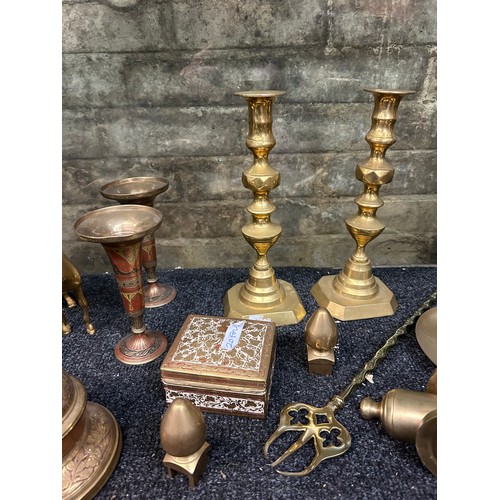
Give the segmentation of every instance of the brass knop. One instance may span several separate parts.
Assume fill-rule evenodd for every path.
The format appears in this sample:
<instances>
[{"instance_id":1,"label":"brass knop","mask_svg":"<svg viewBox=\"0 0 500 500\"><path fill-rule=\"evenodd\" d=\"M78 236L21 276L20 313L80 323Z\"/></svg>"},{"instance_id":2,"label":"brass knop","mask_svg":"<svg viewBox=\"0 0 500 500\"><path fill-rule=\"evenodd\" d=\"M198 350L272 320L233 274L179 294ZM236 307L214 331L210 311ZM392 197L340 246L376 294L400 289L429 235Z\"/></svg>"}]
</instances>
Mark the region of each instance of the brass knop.
<instances>
[{"instance_id":1,"label":"brass knop","mask_svg":"<svg viewBox=\"0 0 500 500\"><path fill-rule=\"evenodd\" d=\"M380 419L384 430L392 437L399 440L410 442L415 442L418 455L428 470L437 476L437 394L430 392L407 390L398 388L388 391L384 396L381 402L377 402L369 398L364 398L360 404L361 415L366 419Z\"/></svg>"},{"instance_id":2,"label":"brass knop","mask_svg":"<svg viewBox=\"0 0 500 500\"><path fill-rule=\"evenodd\" d=\"M335 361L334 348L338 341L338 329L336 324L327 309L323 307L319 307L312 315L308 321L305 328L305 340L307 348L309 370L310 374L328 375L332 373L333 365Z\"/></svg>"},{"instance_id":3,"label":"brass knop","mask_svg":"<svg viewBox=\"0 0 500 500\"><path fill-rule=\"evenodd\" d=\"M437 395L429 392L408 390L399 388L390 390L386 393L379 403L370 398L364 398L360 404L360 412L364 419L377 419L381 420L384 430L395 439L411 442L415 441L416 433L419 426L424 416L433 410L437 408Z\"/></svg>"},{"instance_id":4,"label":"brass knop","mask_svg":"<svg viewBox=\"0 0 500 500\"><path fill-rule=\"evenodd\" d=\"M206 441L206 428L202 413L191 401L181 398L176 398L169 406L162 419L160 426L160 438L163 448L166 453L163 462L171 479L178 472L188 476L190 487L195 487L208 462L208 453L209 445Z\"/></svg>"}]
</instances>

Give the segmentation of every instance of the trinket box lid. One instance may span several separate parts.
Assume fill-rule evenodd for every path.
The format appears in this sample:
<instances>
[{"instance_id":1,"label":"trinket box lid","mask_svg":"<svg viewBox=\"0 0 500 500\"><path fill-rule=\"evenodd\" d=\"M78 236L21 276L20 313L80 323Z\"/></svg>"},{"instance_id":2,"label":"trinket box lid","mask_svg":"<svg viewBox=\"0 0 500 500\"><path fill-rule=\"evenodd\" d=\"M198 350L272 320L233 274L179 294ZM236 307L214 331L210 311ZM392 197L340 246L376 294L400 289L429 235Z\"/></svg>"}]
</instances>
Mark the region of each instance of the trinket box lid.
<instances>
[{"instance_id":1,"label":"trinket box lid","mask_svg":"<svg viewBox=\"0 0 500 500\"><path fill-rule=\"evenodd\" d=\"M164 383L186 387L195 387L199 389L218 389L233 392L262 394L266 392L272 369L275 347L275 324L268 321L248 320L198 315L189 315L186 319L170 348L161 366L161 374Z\"/></svg>"}]
</instances>

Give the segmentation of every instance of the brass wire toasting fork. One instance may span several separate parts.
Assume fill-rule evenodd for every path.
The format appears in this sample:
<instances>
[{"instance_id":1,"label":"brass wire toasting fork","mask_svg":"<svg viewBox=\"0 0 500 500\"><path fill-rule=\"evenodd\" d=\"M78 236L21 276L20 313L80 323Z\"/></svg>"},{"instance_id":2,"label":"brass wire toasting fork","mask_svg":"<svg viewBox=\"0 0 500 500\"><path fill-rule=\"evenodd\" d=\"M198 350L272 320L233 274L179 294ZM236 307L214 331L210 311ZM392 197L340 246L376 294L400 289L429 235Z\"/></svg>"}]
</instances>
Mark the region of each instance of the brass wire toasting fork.
<instances>
[{"instance_id":1,"label":"brass wire toasting fork","mask_svg":"<svg viewBox=\"0 0 500 500\"><path fill-rule=\"evenodd\" d=\"M333 396L325 406L320 408L303 403L289 403L281 410L279 424L277 428L267 441L264 447L264 454L267 460L270 445L286 431L297 431L302 432L301 436L277 459L270 464L271 468L277 466L312 439L314 440L315 455L310 464L302 470L297 472L276 470L281 474L287 476L305 476L318 466L323 460L341 455L349 449L351 444L351 438L349 432L335 417L335 413L344 406L347 399L364 380L367 374L373 371L381 360L387 356L388 352L396 343L401 335L407 332L410 326L435 302L437 295L437 290L407 319L363 367L350 383L340 394ZM331 444L324 444L332 434L336 434Z\"/></svg>"}]
</instances>

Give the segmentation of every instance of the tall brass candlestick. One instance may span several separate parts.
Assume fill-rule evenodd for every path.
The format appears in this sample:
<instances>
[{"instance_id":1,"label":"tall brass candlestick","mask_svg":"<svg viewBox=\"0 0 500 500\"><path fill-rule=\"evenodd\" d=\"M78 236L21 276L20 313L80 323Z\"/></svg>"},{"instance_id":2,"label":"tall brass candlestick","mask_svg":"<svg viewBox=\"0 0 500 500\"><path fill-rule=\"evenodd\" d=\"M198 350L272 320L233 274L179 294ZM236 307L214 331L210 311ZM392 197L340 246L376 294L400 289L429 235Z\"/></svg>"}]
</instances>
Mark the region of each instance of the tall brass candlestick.
<instances>
[{"instance_id":1,"label":"tall brass candlestick","mask_svg":"<svg viewBox=\"0 0 500 500\"><path fill-rule=\"evenodd\" d=\"M398 107L402 98L415 92L406 90L397 90L365 89L373 94L375 100L371 127L365 139L369 143L371 150L369 159L358 164L355 171L356 179L364 183L364 192L354 200L359 209L357 215L346 219L345 223L349 232L356 242L357 248L340 273L335 276L324 276L312 287L311 292L319 305L328 309L332 316L341 320L354 320L393 315L397 308L397 302L391 290L379 279L373 276L371 263L365 251L365 246L384 230L385 225L376 218L376 212L384 204L379 195L379 187L392 181L395 167L385 158L386 150L397 141L393 132Z\"/></svg>"},{"instance_id":2,"label":"tall brass candlestick","mask_svg":"<svg viewBox=\"0 0 500 500\"><path fill-rule=\"evenodd\" d=\"M269 198L269 192L280 184L280 173L269 166L268 157L269 153L276 143L272 130L272 104L275 97L283 95L284 91L258 91L241 92L234 94L246 98L249 112L249 132L245 143L253 153L254 161L251 167L243 172L242 181L244 186L253 191L254 199L247 208L254 221L243 226L242 231L244 237L257 253L257 259L250 270L248 280L232 287L224 296L224 315L228 317L243 318L262 316L271 320L278 326L299 323L306 313L297 293L291 284L285 281L276 279L275 272L268 259L267 253L280 237L282 230L281 225L271 222L271 214L277 209Z\"/></svg>"}]
</instances>

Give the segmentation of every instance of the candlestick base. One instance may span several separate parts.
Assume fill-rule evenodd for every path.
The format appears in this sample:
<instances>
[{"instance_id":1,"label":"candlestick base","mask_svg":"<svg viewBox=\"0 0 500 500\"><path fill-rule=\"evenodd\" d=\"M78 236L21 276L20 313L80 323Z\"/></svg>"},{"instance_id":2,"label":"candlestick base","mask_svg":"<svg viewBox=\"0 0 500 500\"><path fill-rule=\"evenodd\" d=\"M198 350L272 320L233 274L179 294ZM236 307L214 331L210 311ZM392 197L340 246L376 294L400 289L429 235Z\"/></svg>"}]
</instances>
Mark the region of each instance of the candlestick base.
<instances>
[{"instance_id":1,"label":"candlestick base","mask_svg":"<svg viewBox=\"0 0 500 500\"><path fill-rule=\"evenodd\" d=\"M159 307L169 303L175 298L177 293L176 289L172 286L167 284L162 284L158 282L148 284L143 287L145 302L145 308L152 308Z\"/></svg>"},{"instance_id":2,"label":"candlestick base","mask_svg":"<svg viewBox=\"0 0 500 500\"><path fill-rule=\"evenodd\" d=\"M299 296L293 286L287 282L282 280L278 280L285 293L285 300L279 304L267 308L265 304L260 304L256 307L243 303L240 297L240 290L246 283L239 283L228 290L224 298L224 316L232 318L251 319L269 319L278 326L297 324L305 317L306 313Z\"/></svg>"},{"instance_id":3,"label":"candlestick base","mask_svg":"<svg viewBox=\"0 0 500 500\"><path fill-rule=\"evenodd\" d=\"M118 360L125 364L133 365L144 364L154 360L160 356L166 351L168 343L165 335L158 331L152 330L148 330L138 334L134 333L130 334L120 340L116 346L115 351L115 355Z\"/></svg>"},{"instance_id":4,"label":"candlestick base","mask_svg":"<svg viewBox=\"0 0 500 500\"><path fill-rule=\"evenodd\" d=\"M397 302L392 291L379 279L375 277L374 278L378 286L378 291L376 295L368 299L364 298L358 299L345 297L337 292L333 286L336 276L327 275L319 279L311 289L311 293L320 307L325 307L334 318L341 320L356 320L387 316L393 315L397 308Z\"/></svg>"}]
</instances>

